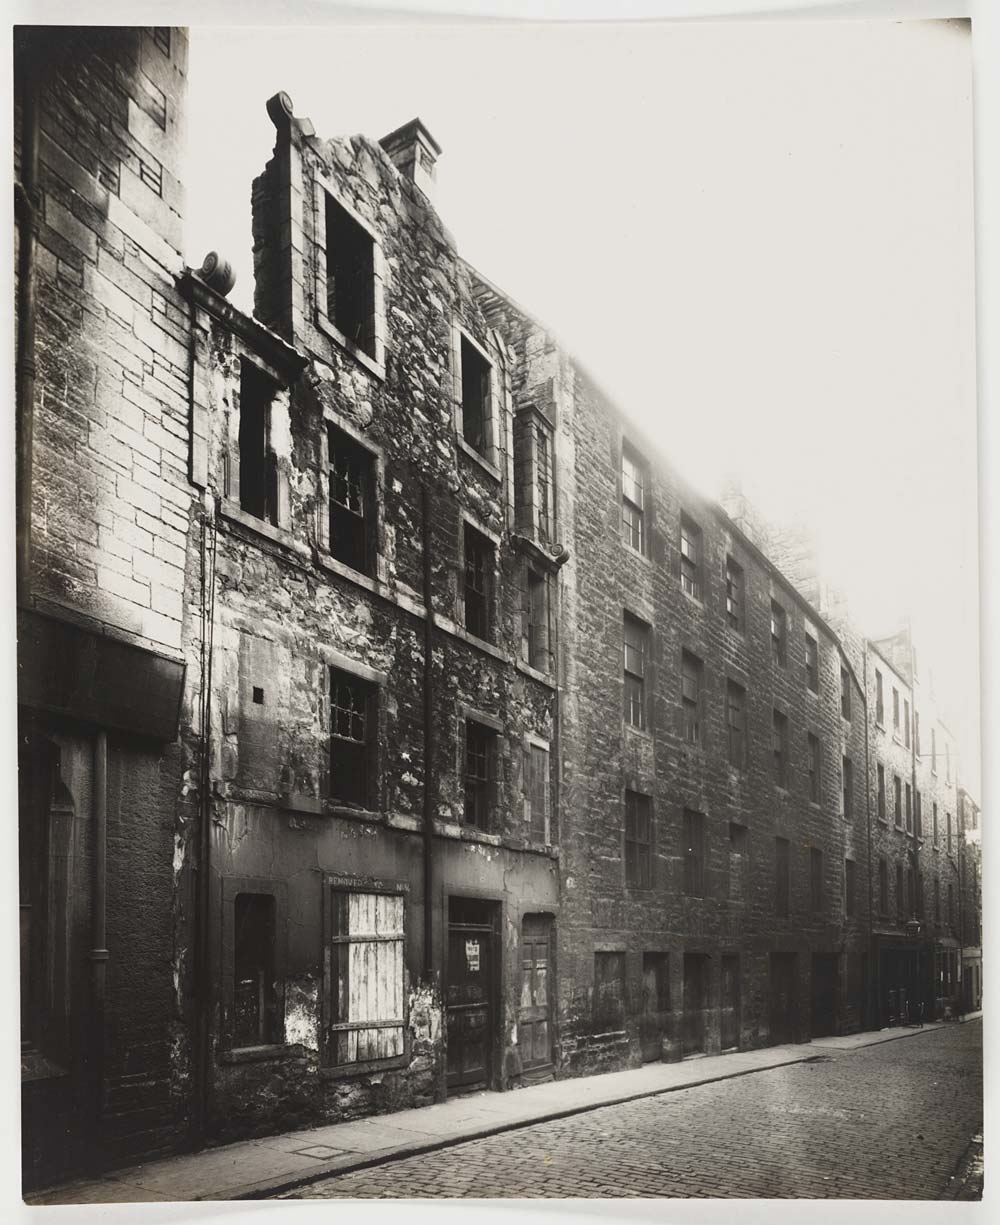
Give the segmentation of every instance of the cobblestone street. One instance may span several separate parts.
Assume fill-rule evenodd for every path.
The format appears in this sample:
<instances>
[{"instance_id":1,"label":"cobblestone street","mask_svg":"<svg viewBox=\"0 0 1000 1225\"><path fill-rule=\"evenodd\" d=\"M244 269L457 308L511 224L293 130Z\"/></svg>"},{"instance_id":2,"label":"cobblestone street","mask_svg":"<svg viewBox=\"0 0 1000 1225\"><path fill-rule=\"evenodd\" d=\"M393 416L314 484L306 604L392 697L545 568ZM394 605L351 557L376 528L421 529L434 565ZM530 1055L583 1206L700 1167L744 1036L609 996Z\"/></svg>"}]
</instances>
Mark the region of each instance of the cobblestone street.
<instances>
[{"instance_id":1,"label":"cobblestone street","mask_svg":"<svg viewBox=\"0 0 1000 1225\"><path fill-rule=\"evenodd\" d=\"M981 1126L982 1025L980 1021L845 1053L817 1054L817 1062L792 1065L592 1111L330 1179L288 1193L284 1198L717 1197L935 1199L949 1194L949 1180Z\"/></svg>"}]
</instances>

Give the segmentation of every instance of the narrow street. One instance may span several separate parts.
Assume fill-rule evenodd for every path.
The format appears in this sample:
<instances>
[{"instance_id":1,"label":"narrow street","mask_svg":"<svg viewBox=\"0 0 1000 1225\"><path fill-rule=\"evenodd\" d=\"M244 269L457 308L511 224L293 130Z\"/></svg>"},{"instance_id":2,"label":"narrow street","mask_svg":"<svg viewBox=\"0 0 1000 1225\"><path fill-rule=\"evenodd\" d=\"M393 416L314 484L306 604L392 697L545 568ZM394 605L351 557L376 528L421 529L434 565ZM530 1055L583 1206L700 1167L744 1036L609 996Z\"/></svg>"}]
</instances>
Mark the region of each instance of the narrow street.
<instances>
[{"instance_id":1,"label":"narrow street","mask_svg":"<svg viewBox=\"0 0 1000 1225\"><path fill-rule=\"evenodd\" d=\"M292 1191L279 1198L724 1197L938 1199L955 1189L949 1181L981 1126L982 1022L978 1021L844 1053L817 1051L817 1061L788 1066L596 1110L332 1178Z\"/></svg>"}]
</instances>

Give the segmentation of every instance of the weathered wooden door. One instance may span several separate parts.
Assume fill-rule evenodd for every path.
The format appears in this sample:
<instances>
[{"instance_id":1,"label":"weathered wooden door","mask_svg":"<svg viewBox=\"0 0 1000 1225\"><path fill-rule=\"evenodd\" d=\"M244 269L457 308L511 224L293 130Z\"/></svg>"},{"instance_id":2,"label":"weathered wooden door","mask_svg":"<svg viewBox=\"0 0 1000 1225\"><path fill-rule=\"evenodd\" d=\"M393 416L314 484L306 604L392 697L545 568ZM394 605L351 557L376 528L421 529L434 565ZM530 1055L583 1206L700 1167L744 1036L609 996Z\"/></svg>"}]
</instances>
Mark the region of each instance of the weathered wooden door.
<instances>
[{"instance_id":1,"label":"weathered wooden door","mask_svg":"<svg viewBox=\"0 0 1000 1225\"><path fill-rule=\"evenodd\" d=\"M640 1020L640 1041L642 1058L645 1063L662 1059L662 1045L669 1021L669 954L651 952L643 954L642 1014Z\"/></svg>"},{"instance_id":2,"label":"weathered wooden door","mask_svg":"<svg viewBox=\"0 0 1000 1225\"><path fill-rule=\"evenodd\" d=\"M723 956L721 970L721 1018L721 1046L723 1050L731 1049L740 1046L740 1008L741 1004L740 991L739 957L735 955Z\"/></svg>"},{"instance_id":3,"label":"weathered wooden door","mask_svg":"<svg viewBox=\"0 0 1000 1225\"><path fill-rule=\"evenodd\" d=\"M533 1079L545 1074L552 1066L550 1018L550 997L551 919L548 915L535 914L523 916L521 934L521 976L518 1013L518 1043L521 1051L522 1067Z\"/></svg>"},{"instance_id":4,"label":"weathered wooden door","mask_svg":"<svg viewBox=\"0 0 1000 1225\"><path fill-rule=\"evenodd\" d=\"M699 954L684 954L684 1015L683 1054L687 1055L702 1052L705 1048L705 1012L707 992L707 957Z\"/></svg>"},{"instance_id":5,"label":"weathered wooden door","mask_svg":"<svg viewBox=\"0 0 1000 1225\"><path fill-rule=\"evenodd\" d=\"M489 1086L492 1075L493 1022L496 1009L494 979L494 933L490 905L462 899L460 908L450 907L447 975L447 1083L449 1088L464 1089Z\"/></svg>"}]
</instances>

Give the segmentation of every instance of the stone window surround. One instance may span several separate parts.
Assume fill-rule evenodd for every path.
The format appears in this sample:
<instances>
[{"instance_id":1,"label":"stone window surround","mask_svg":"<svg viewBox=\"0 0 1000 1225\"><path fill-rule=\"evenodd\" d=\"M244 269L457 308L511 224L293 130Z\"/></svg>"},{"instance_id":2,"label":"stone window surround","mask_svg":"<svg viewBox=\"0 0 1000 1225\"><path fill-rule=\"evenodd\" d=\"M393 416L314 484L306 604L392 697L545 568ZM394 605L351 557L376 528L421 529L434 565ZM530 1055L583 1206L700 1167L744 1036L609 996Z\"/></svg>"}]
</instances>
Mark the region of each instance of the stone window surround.
<instances>
[{"instance_id":1,"label":"stone window surround","mask_svg":"<svg viewBox=\"0 0 1000 1225\"><path fill-rule=\"evenodd\" d=\"M498 815L502 815L503 807L501 792L503 783L501 764L507 753L506 728L502 719L493 714L464 702L457 702L453 721L455 752L455 777L461 788L461 813L453 822L462 830L469 830L500 845L500 833L492 828L485 830L466 824L464 818L464 793L466 741L466 722L471 721L480 724L495 732L493 768L494 772L491 820L491 825L496 825Z\"/></svg>"},{"instance_id":2,"label":"stone window surround","mask_svg":"<svg viewBox=\"0 0 1000 1225\"><path fill-rule=\"evenodd\" d=\"M381 240L371 224L350 205L329 178L317 169L314 184L314 226L316 257L312 262L315 281L315 323L321 332L333 340L371 374L384 382L386 374L387 331L384 282L385 278L385 263ZM326 239L326 199L329 195L371 238L373 246L374 288L374 356L368 354L339 330L327 314Z\"/></svg>"},{"instance_id":3,"label":"stone window surround","mask_svg":"<svg viewBox=\"0 0 1000 1225\"><path fill-rule=\"evenodd\" d=\"M544 750L549 756L549 770L547 811L546 820L546 835L545 846L553 846L552 831L556 825L551 782L551 741L531 732L525 732L522 737L522 749L526 772L527 762L531 747L536 747ZM528 779L525 775L523 780L522 793L523 793L522 816L527 827L529 815L528 811L529 793Z\"/></svg>"},{"instance_id":4,"label":"stone window surround","mask_svg":"<svg viewBox=\"0 0 1000 1225\"><path fill-rule=\"evenodd\" d=\"M241 505L239 482L240 390L243 364L252 366L274 384L275 392L271 402L272 415L277 405L279 411L284 413L284 423L290 440L290 391L287 380L273 366L241 346L237 347L240 375L229 384L234 403L224 412L225 453L222 510L230 518L272 539L280 541L290 537L291 525L290 483L287 469L281 463L277 464L277 490L276 525L245 511ZM269 433L274 431L273 416Z\"/></svg>"},{"instance_id":5,"label":"stone window surround","mask_svg":"<svg viewBox=\"0 0 1000 1225\"><path fill-rule=\"evenodd\" d=\"M284 999L281 987L286 974L288 917L287 898L288 885L285 880L267 877L226 875L221 878L222 908L222 949L221 980L223 1007L222 1023L220 1027L218 1056L221 1062L254 1062L271 1058L285 1058L290 1049L284 1038ZM232 1040L232 1013L235 983L235 905L237 894L254 893L272 895L275 901L275 934L274 963L275 979L279 986L276 1006L281 1019L282 1041L262 1046L235 1047Z\"/></svg>"},{"instance_id":6,"label":"stone window surround","mask_svg":"<svg viewBox=\"0 0 1000 1225\"><path fill-rule=\"evenodd\" d=\"M328 1042L321 1037L320 1048L321 1057L319 1073L323 1079L345 1079L369 1074L374 1071L408 1066L412 1056L409 1027L407 951L407 940L403 940L403 1054L361 1063L337 1065L329 1062ZM410 886L409 881L324 873L322 881L323 895L322 902L324 934L332 932L331 893L334 889L362 893L382 893L403 898L403 917L404 933L408 931L410 920ZM321 1031L325 1035L332 1013L330 994L332 987L329 976L324 969L321 981Z\"/></svg>"},{"instance_id":7,"label":"stone window surround","mask_svg":"<svg viewBox=\"0 0 1000 1225\"><path fill-rule=\"evenodd\" d=\"M630 555L652 564L652 535L655 524L655 503L652 492L651 468L648 462L644 459L640 448L627 437L624 431L620 430L617 435L616 496L619 517L618 534L623 546ZM621 521L626 500L623 477L624 461L626 457L631 458L642 471L645 479L643 491L642 522L643 546L642 550L636 550L625 538Z\"/></svg>"},{"instance_id":8,"label":"stone window surround","mask_svg":"<svg viewBox=\"0 0 1000 1225\"><path fill-rule=\"evenodd\" d=\"M653 786L647 783L641 785L636 777L629 774L621 791L621 803L622 821L620 850L625 894L633 892L645 895L655 890L657 886L656 878L657 848L656 806ZM626 852L627 834L627 796L629 792L648 800L649 826L649 879L646 885L631 884L627 878L627 856Z\"/></svg>"},{"instance_id":9,"label":"stone window surround","mask_svg":"<svg viewBox=\"0 0 1000 1225\"><path fill-rule=\"evenodd\" d=\"M318 652L324 671L321 700L321 725L327 741L326 762L321 790L326 799L324 811L330 814L358 816L377 821L380 817L383 796L382 777L385 755L383 747L386 712L386 687L389 674L343 654L334 648L321 644ZM375 724L374 742L370 747L370 796L376 802L366 810L338 804L329 799L330 726L331 722L329 673L331 667L357 677L374 687Z\"/></svg>"},{"instance_id":10,"label":"stone window surround","mask_svg":"<svg viewBox=\"0 0 1000 1225\"><path fill-rule=\"evenodd\" d=\"M546 433L549 445L549 489L550 505L548 542L558 540L556 497L555 499L555 429L552 419L537 405L532 403L517 409L516 416L519 421L525 421L530 432L530 480L532 492L530 535L535 544L541 544L543 540L540 524L538 493L538 461L536 431L540 428ZM457 436L461 438L460 430Z\"/></svg>"},{"instance_id":11,"label":"stone window surround","mask_svg":"<svg viewBox=\"0 0 1000 1225\"><path fill-rule=\"evenodd\" d=\"M476 339L468 329L456 320L452 322L451 353L453 419L456 447L480 466L497 482L502 481L502 455L507 445L505 407L500 366L495 355L491 355L489 349ZM465 440L462 401L462 374L461 345L463 339L473 347L490 367L489 411L490 433L487 455L481 454Z\"/></svg>"},{"instance_id":12,"label":"stone window surround","mask_svg":"<svg viewBox=\"0 0 1000 1225\"><path fill-rule=\"evenodd\" d=\"M328 407L323 408L323 427L320 432L320 454L317 481L318 492L316 534L324 561L350 574L381 583L388 581L388 563L385 553L384 493L385 489L385 453L383 448L374 442L345 416ZM330 489L329 466L329 425L334 425L371 456L374 476L372 497L375 520L375 540L374 575L366 575L353 569L332 556L330 552Z\"/></svg>"},{"instance_id":13,"label":"stone window surround","mask_svg":"<svg viewBox=\"0 0 1000 1225\"><path fill-rule=\"evenodd\" d=\"M498 626L498 596L501 573L500 556L502 541L500 534L484 525L482 521L465 509L459 507L457 525L458 559L455 575L455 627L461 631L461 636L473 644L480 644L497 649L494 643L478 637L465 629L465 601L464 594L465 572L465 527L469 526L493 544L494 553L490 592L490 625L495 637ZM508 657L504 654L500 654L505 661ZM436 621L442 620L436 616Z\"/></svg>"}]
</instances>

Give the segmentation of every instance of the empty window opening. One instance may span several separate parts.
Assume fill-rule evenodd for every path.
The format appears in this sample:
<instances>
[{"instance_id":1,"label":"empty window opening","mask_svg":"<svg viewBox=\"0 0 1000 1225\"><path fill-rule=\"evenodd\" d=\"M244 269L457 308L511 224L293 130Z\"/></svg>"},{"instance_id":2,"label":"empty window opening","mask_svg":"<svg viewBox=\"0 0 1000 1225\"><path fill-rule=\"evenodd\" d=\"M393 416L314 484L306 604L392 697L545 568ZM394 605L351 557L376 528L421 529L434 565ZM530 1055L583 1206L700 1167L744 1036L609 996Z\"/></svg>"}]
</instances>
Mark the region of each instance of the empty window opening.
<instances>
[{"instance_id":1,"label":"empty window opening","mask_svg":"<svg viewBox=\"0 0 1000 1225\"><path fill-rule=\"evenodd\" d=\"M774 663L780 666L785 666L786 659L787 620L785 611L781 605L772 600L771 605L771 637L772 659Z\"/></svg>"},{"instance_id":2,"label":"empty window opening","mask_svg":"<svg viewBox=\"0 0 1000 1225\"><path fill-rule=\"evenodd\" d=\"M331 761L330 798L337 803L364 808L369 808L374 799L372 781L375 735L375 686L347 672L332 668L330 673L331 695Z\"/></svg>"},{"instance_id":3,"label":"empty window opening","mask_svg":"<svg viewBox=\"0 0 1000 1225\"><path fill-rule=\"evenodd\" d=\"M251 363L244 361L241 366L239 424L239 489L241 510L273 525L277 525L277 469L276 458L271 448L270 429L271 408L275 393L275 385L271 379Z\"/></svg>"},{"instance_id":4,"label":"empty window opening","mask_svg":"<svg viewBox=\"0 0 1000 1225\"><path fill-rule=\"evenodd\" d=\"M374 456L341 430L331 425L329 429L329 486L330 519L329 526L330 552L333 557L355 570L368 575L372 575L375 538L374 509Z\"/></svg>"},{"instance_id":5,"label":"empty window opening","mask_svg":"<svg viewBox=\"0 0 1000 1225\"><path fill-rule=\"evenodd\" d=\"M235 897L234 968L234 986L232 1040L234 1047L247 1047L280 1042L275 975L276 914L274 897L268 894L240 893Z\"/></svg>"},{"instance_id":6,"label":"empty window opening","mask_svg":"<svg viewBox=\"0 0 1000 1225\"><path fill-rule=\"evenodd\" d=\"M807 633L805 637L805 675L807 687L813 692L819 692L818 644L816 638Z\"/></svg>"},{"instance_id":7,"label":"empty window opening","mask_svg":"<svg viewBox=\"0 0 1000 1225\"><path fill-rule=\"evenodd\" d=\"M351 342L371 357L375 355L374 243L370 234L332 197L326 196L326 241L327 315L336 328Z\"/></svg>"},{"instance_id":8,"label":"empty window opening","mask_svg":"<svg viewBox=\"0 0 1000 1225\"><path fill-rule=\"evenodd\" d=\"M648 890L652 885L652 833L651 800L649 796L626 790L625 795L625 874L626 886Z\"/></svg>"},{"instance_id":9,"label":"empty window opening","mask_svg":"<svg viewBox=\"0 0 1000 1225\"><path fill-rule=\"evenodd\" d=\"M552 663L549 588L548 576L526 564L524 568L525 588L523 594L524 602L522 620L522 657L525 662L542 672L550 672Z\"/></svg>"},{"instance_id":10,"label":"empty window opening","mask_svg":"<svg viewBox=\"0 0 1000 1225\"><path fill-rule=\"evenodd\" d=\"M465 442L482 456L489 458L492 445L490 409L491 364L466 337L461 336L461 380L463 435Z\"/></svg>"},{"instance_id":11,"label":"empty window opening","mask_svg":"<svg viewBox=\"0 0 1000 1225\"><path fill-rule=\"evenodd\" d=\"M492 542L469 524L464 525L464 618L466 631L482 639L490 640L492 624L492 591L495 551Z\"/></svg>"},{"instance_id":12,"label":"empty window opening","mask_svg":"<svg viewBox=\"0 0 1000 1225\"><path fill-rule=\"evenodd\" d=\"M264 691L262 687L253 686L252 696L254 704L264 705Z\"/></svg>"},{"instance_id":13,"label":"empty window opening","mask_svg":"<svg viewBox=\"0 0 1000 1225\"><path fill-rule=\"evenodd\" d=\"M496 764L496 744L497 734L493 729L468 718L465 724L464 798L464 819L466 823L484 831L489 831L492 825Z\"/></svg>"}]
</instances>

